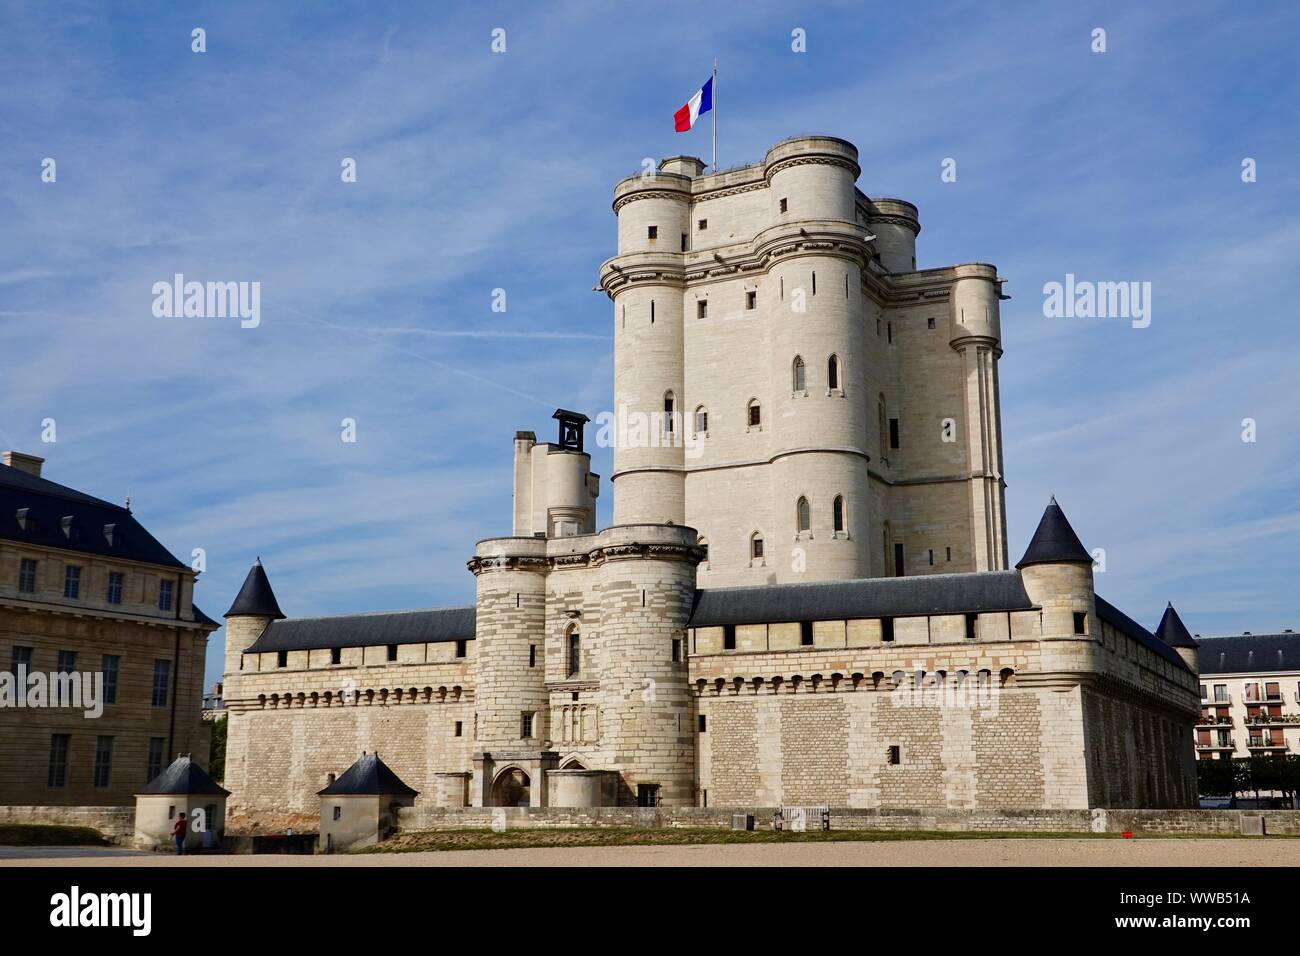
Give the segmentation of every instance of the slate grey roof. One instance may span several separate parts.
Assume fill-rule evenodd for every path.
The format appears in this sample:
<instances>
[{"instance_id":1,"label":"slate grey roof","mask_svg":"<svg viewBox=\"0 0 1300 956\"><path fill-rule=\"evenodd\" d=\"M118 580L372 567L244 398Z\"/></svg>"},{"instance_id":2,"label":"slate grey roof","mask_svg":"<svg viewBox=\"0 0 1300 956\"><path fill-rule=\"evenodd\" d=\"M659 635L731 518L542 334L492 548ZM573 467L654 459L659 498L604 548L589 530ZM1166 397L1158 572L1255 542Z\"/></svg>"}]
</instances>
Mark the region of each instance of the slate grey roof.
<instances>
[{"instance_id":1,"label":"slate grey roof","mask_svg":"<svg viewBox=\"0 0 1300 956\"><path fill-rule=\"evenodd\" d=\"M1232 673L1273 672L1300 670L1300 634L1286 632L1279 634L1245 635L1202 638L1199 642L1199 663L1201 675Z\"/></svg>"},{"instance_id":2,"label":"slate grey roof","mask_svg":"<svg viewBox=\"0 0 1300 956\"><path fill-rule=\"evenodd\" d=\"M419 793L407 785L380 759L377 753L363 753L361 757L331 784L317 793L321 796L373 795L406 796L415 796Z\"/></svg>"},{"instance_id":3,"label":"slate grey roof","mask_svg":"<svg viewBox=\"0 0 1300 956\"><path fill-rule=\"evenodd\" d=\"M220 623L212 619L208 616L196 605L191 604L194 620L198 623L212 626L214 628L221 627Z\"/></svg>"},{"instance_id":4,"label":"slate grey roof","mask_svg":"<svg viewBox=\"0 0 1300 956\"><path fill-rule=\"evenodd\" d=\"M244 615L271 617L277 619L282 619L286 616L281 612L259 557L250 570L234 601L225 616Z\"/></svg>"},{"instance_id":5,"label":"slate grey roof","mask_svg":"<svg viewBox=\"0 0 1300 956\"><path fill-rule=\"evenodd\" d=\"M0 539L181 569L188 569L140 524L127 508L96 498L13 467L0 464Z\"/></svg>"},{"instance_id":6,"label":"slate grey roof","mask_svg":"<svg viewBox=\"0 0 1300 956\"><path fill-rule=\"evenodd\" d=\"M697 591L690 626L702 627L732 624L782 623L796 621L918 616L969 612L1025 610L1034 608L1017 571L967 573L857 579L811 583L702 589Z\"/></svg>"},{"instance_id":7,"label":"slate grey roof","mask_svg":"<svg viewBox=\"0 0 1300 956\"><path fill-rule=\"evenodd\" d=\"M228 795L229 791L216 784L207 773L187 756L180 756L173 763L136 793L140 795L163 795L167 794L186 795Z\"/></svg>"},{"instance_id":8,"label":"slate grey roof","mask_svg":"<svg viewBox=\"0 0 1300 956\"><path fill-rule=\"evenodd\" d=\"M1199 644L1192 638L1170 601L1156 630L1156 636L1172 647L1185 647L1196 648Z\"/></svg>"},{"instance_id":9,"label":"slate grey roof","mask_svg":"<svg viewBox=\"0 0 1300 956\"><path fill-rule=\"evenodd\" d=\"M1084 547L1053 496L1042 517L1024 555L1016 567L1020 568L1030 565L1044 563L1094 563L1091 555Z\"/></svg>"},{"instance_id":10,"label":"slate grey roof","mask_svg":"<svg viewBox=\"0 0 1300 956\"><path fill-rule=\"evenodd\" d=\"M272 621L245 653L399 644L432 643L475 639L475 606L446 608L380 612Z\"/></svg>"},{"instance_id":11,"label":"slate grey roof","mask_svg":"<svg viewBox=\"0 0 1300 956\"><path fill-rule=\"evenodd\" d=\"M1096 608L1098 615L1102 620L1154 652L1162 658L1186 670L1191 670L1178 653L1165 643L1099 595L1094 594Z\"/></svg>"}]
</instances>

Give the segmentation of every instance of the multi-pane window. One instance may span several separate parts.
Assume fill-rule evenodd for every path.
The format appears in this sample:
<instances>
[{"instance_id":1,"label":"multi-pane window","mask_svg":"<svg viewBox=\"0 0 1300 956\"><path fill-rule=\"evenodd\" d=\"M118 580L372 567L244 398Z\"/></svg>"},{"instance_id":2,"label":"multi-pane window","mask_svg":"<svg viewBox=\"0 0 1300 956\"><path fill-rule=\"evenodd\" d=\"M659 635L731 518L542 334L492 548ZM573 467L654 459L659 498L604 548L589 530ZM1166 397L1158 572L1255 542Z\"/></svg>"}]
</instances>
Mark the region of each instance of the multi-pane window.
<instances>
[{"instance_id":1,"label":"multi-pane window","mask_svg":"<svg viewBox=\"0 0 1300 956\"><path fill-rule=\"evenodd\" d=\"M160 610L166 611L170 611L172 608L174 589L174 582L168 580L164 580L159 582L159 593L158 606Z\"/></svg>"},{"instance_id":2,"label":"multi-pane window","mask_svg":"<svg viewBox=\"0 0 1300 956\"><path fill-rule=\"evenodd\" d=\"M761 425L761 408L758 402L752 402L748 407L748 426L755 427Z\"/></svg>"},{"instance_id":3,"label":"multi-pane window","mask_svg":"<svg viewBox=\"0 0 1300 956\"><path fill-rule=\"evenodd\" d=\"M575 676L580 672L581 656L581 641L579 631L575 629L568 634L567 669L568 676Z\"/></svg>"},{"instance_id":4,"label":"multi-pane window","mask_svg":"<svg viewBox=\"0 0 1300 956\"><path fill-rule=\"evenodd\" d=\"M18 585L19 591L23 593L35 593L36 587L37 560L24 558L20 562Z\"/></svg>"},{"instance_id":5,"label":"multi-pane window","mask_svg":"<svg viewBox=\"0 0 1300 956\"><path fill-rule=\"evenodd\" d=\"M643 807L652 807L657 806L659 797L659 786L655 784L638 784L637 805Z\"/></svg>"},{"instance_id":6,"label":"multi-pane window","mask_svg":"<svg viewBox=\"0 0 1300 956\"><path fill-rule=\"evenodd\" d=\"M158 659L155 662L152 691L152 705L156 707L166 706L168 699L170 672L170 660Z\"/></svg>"},{"instance_id":7,"label":"multi-pane window","mask_svg":"<svg viewBox=\"0 0 1300 956\"><path fill-rule=\"evenodd\" d=\"M146 782L151 781L162 772L164 755L165 737L150 737L148 744Z\"/></svg>"},{"instance_id":8,"label":"multi-pane window","mask_svg":"<svg viewBox=\"0 0 1300 956\"><path fill-rule=\"evenodd\" d=\"M761 560L764 556L764 539L759 535L755 535L751 540L751 560Z\"/></svg>"},{"instance_id":9,"label":"multi-pane window","mask_svg":"<svg viewBox=\"0 0 1300 956\"><path fill-rule=\"evenodd\" d=\"M58 654L57 672L61 674L72 674L76 669L76 651L60 650Z\"/></svg>"},{"instance_id":10,"label":"multi-pane window","mask_svg":"<svg viewBox=\"0 0 1300 956\"><path fill-rule=\"evenodd\" d=\"M533 735L533 714L529 712L521 713L520 735L522 739L530 739Z\"/></svg>"},{"instance_id":11,"label":"multi-pane window","mask_svg":"<svg viewBox=\"0 0 1300 956\"><path fill-rule=\"evenodd\" d=\"M79 598L82 567L75 565L67 565L65 568L65 576L63 593L65 598L74 599Z\"/></svg>"},{"instance_id":12,"label":"multi-pane window","mask_svg":"<svg viewBox=\"0 0 1300 956\"><path fill-rule=\"evenodd\" d=\"M104 704L113 704L117 702L118 679L120 659L117 655L102 655L101 670L103 677L102 695Z\"/></svg>"},{"instance_id":13,"label":"multi-pane window","mask_svg":"<svg viewBox=\"0 0 1300 956\"><path fill-rule=\"evenodd\" d=\"M70 741L70 734L52 734L50 744L47 786L51 788L61 788L66 786L67 780L68 760Z\"/></svg>"},{"instance_id":14,"label":"multi-pane window","mask_svg":"<svg viewBox=\"0 0 1300 956\"><path fill-rule=\"evenodd\" d=\"M806 370L804 360L797 355L793 363L792 389L797 392L806 390Z\"/></svg>"},{"instance_id":15,"label":"multi-pane window","mask_svg":"<svg viewBox=\"0 0 1300 956\"><path fill-rule=\"evenodd\" d=\"M1229 697L1226 684L1217 684L1213 686L1214 701L1219 702L1229 702Z\"/></svg>"},{"instance_id":16,"label":"multi-pane window","mask_svg":"<svg viewBox=\"0 0 1300 956\"><path fill-rule=\"evenodd\" d=\"M33 651L32 647L15 645L12 649L11 662L11 673L17 678L20 667L30 671Z\"/></svg>"},{"instance_id":17,"label":"multi-pane window","mask_svg":"<svg viewBox=\"0 0 1300 956\"><path fill-rule=\"evenodd\" d=\"M111 604L121 604L122 598L124 579L124 574L120 572L110 572L108 576L107 597L107 602Z\"/></svg>"},{"instance_id":18,"label":"multi-pane window","mask_svg":"<svg viewBox=\"0 0 1300 956\"><path fill-rule=\"evenodd\" d=\"M93 786L98 788L107 787L110 781L114 738L110 736L98 736L97 741L94 762L93 775Z\"/></svg>"}]
</instances>

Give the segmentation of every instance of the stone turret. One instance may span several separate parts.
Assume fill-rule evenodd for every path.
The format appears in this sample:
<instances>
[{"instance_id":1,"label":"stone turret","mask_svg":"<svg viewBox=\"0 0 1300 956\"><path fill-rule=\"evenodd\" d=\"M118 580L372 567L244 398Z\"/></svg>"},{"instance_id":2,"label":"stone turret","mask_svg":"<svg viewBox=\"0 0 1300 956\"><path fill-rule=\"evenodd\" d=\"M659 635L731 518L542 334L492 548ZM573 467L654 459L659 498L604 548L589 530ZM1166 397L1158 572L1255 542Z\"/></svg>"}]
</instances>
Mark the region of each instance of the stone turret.
<instances>
[{"instance_id":1,"label":"stone turret","mask_svg":"<svg viewBox=\"0 0 1300 956\"><path fill-rule=\"evenodd\" d=\"M1155 632L1156 636L1174 649L1192 671L1199 674L1198 644L1191 635L1170 602L1167 607Z\"/></svg>"},{"instance_id":2,"label":"stone turret","mask_svg":"<svg viewBox=\"0 0 1300 956\"><path fill-rule=\"evenodd\" d=\"M241 658L244 651L252 645L271 621L286 618L279 606L259 557L255 562L230 608L225 614L226 624L225 674L233 674L241 670Z\"/></svg>"},{"instance_id":3,"label":"stone turret","mask_svg":"<svg viewBox=\"0 0 1300 956\"><path fill-rule=\"evenodd\" d=\"M1023 557L1016 566L1030 598L1042 608L1042 637L1047 638L1075 638L1100 633L1094 599L1093 558L1083 545L1053 496L1045 511ZM1075 619L1078 614L1086 615L1083 619Z\"/></svg>"}]
</instances>

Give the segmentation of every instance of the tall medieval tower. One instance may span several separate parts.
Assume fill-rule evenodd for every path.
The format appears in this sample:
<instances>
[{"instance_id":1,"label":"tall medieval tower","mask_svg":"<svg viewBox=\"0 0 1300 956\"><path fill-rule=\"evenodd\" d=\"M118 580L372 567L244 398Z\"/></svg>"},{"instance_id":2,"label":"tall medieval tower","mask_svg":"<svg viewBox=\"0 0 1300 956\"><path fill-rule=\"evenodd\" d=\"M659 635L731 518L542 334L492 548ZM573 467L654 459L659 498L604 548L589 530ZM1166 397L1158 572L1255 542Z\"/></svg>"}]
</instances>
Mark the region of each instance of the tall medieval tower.
<instances>
[{"instance_id":1,"label":"tall medieval tower","mask_svg":"<svg viewBox=\"0 0 1300 956\"><path fill-rule=\"evenodd\" d=\"M842 139L817 136L786 140L769 149L764 162L710 175L692 156L664 160L656 171L624 179L614 187L619 253L600 268L600 285L613 300L615 339L615 524L671 522L697 528L709 555L698 571L700 587L811 581L902 574L997 570L1007 568L998 375L1000 278L985 263L916 270L917 209L903 200L869 198L854 186L860 170L856 148Z\"/></svg>"}]
</instances>

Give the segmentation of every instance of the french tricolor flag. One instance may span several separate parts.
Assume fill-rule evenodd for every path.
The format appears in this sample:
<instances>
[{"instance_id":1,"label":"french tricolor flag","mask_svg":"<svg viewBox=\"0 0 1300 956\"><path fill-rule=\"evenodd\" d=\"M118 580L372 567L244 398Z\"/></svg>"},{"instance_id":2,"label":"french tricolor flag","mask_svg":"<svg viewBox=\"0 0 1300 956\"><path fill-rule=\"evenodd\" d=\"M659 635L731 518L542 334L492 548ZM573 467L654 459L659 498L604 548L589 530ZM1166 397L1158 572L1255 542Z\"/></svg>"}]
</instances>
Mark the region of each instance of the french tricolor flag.
<instances>
[{"instance_id":1,"label":"french tricolor flag","mask_svg":"<svg viewBox=\"0 0 1300 956\"><path fill-rule=\"evenodd\" d=\"M713 76L674 115L675 127L675 132L683 132L691 130L701 115L711 110L713 106Z\"/></svg>"}]
</instances>

